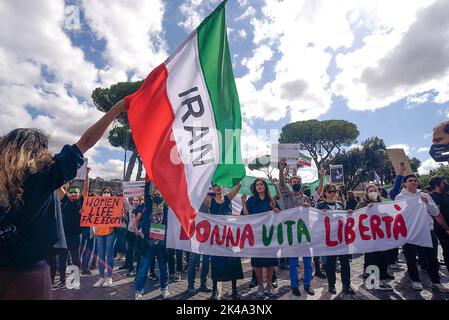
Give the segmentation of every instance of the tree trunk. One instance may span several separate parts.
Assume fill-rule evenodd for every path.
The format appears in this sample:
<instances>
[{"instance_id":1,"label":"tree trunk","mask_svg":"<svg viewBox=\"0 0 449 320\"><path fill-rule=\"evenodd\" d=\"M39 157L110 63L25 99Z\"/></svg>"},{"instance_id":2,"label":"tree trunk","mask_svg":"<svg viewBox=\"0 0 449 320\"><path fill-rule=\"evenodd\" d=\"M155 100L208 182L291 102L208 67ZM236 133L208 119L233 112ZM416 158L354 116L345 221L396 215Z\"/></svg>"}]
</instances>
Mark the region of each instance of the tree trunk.
<instances>
[{"instance_id":1,"label":"tree trunk","mask_svg":"<svg viewBox=\"0 0 449 320\"><path fill-rule=\"evenodd\" d=\"M141 181L142 179L143 168L143 164L141 159L142 158L138 157L138 170L137 172L136 181Z\"/></svg>"},{"instance_id":2,"label":"tree trunk","mask_svg":"<svg viewBox=\"0 0 449 320\"><path fill-rule=\"evenodd\" d=\"M129 160L125 176L125 181L130 181L131 177L135 164L135 163L137 159L137 152L135 151L134 150Z\"/></svg>"}]
</instances>

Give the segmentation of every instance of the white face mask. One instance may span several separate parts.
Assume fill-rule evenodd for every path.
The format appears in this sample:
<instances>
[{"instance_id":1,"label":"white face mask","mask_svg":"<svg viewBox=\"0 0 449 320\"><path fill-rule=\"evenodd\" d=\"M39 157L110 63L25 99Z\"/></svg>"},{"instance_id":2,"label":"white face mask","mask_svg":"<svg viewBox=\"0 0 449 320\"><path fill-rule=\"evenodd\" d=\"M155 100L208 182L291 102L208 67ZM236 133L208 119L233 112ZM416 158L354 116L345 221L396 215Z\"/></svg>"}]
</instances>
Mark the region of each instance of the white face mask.
<instances>
[{"instance_id":1,"label":"white face mask","mask_svg":"<svg viewBox=\"0 0 449 320\"><path fill-rule=\"evenodd\" d=\"M379 193L377 192L369 192L368 194L368 198L372 201L376 201L379 195Z\"/></svg>"}]
</instances>

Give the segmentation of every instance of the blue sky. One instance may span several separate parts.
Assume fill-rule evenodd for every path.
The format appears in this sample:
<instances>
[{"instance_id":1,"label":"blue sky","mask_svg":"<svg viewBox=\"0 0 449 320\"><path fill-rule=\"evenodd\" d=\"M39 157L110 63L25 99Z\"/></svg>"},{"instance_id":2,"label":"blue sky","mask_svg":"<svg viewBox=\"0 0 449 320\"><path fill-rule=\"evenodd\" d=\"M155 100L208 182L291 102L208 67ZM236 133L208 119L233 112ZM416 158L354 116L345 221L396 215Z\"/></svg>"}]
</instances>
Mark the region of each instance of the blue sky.
<instances>
[{"instance_id":1,"label":"blue sky","mask_svg":"<svg viewBox=\"0 0 449 320\"><path fill-rule=\"evenodd\" d=\"M229 0L227 6L228 35L244 122L243 153L248 158L269 152L270 143L255 134L261 129L278 129L292 121L311 119L344 119L356 124L360 132L359 142L374 135L383 138L387 146L402 146L410 156L419 158L424 163L421 173L437 165L429 157L427 149L430 145L432 127L449 117L449 0L385 1L319 1ZM86 127L102 115L93 108L90 93L95 87L105 87L117 82L141 79L166 58L219 2L198 0L102 1L61 0L36 2L31 1L11 2L0 6L2 30L11 31L0 36L0 92L4 98L1 107L4 112L0 120L0 135L18 126L31 126L44 129L50 135L52 148L56 150L66 143L73 143ZM110 147L105 138L89 154L95 175L119 179L123 166L123 152ZM303 173L307 180L313 178L313 169Z\"/></svg>"}]
</instances>

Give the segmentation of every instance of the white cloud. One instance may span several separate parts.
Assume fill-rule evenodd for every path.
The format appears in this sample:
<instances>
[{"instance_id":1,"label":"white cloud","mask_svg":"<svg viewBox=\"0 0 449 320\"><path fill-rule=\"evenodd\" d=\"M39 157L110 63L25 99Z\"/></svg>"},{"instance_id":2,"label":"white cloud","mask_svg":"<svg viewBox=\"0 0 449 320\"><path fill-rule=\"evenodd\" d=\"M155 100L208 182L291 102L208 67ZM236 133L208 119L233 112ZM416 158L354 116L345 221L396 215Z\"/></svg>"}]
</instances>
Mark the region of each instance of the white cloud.
<instances>
[{"instance_id":1,"label":"white cloud","mask_svg":"<svg viewBox=\"0 0 449 320\"><path fill-rule=\"evenodd\" d=\"M187 0L180 6L180 10L185 19L177 24L186 30L186 31L190 32L197 28L204 18L207 17L220 1L218 0L212 0L208 1L202 0Z\"/></svg>"},{"instance_id":2,"label":"white cloud","mask_svg":"<svg viewBox=\"0 0 449 320\"><path fill-rule=\"evenodd\" d=\"M430 171L436 169L442 165L442 163L438 163L433 160L432 158L425 160L418 169L418 173L421 175L425 174L429 174Z\"/></svg>"},{"instance_id":3,"label":"white cloud","mask_svg":"<svg viewBox=\"0 0 449 320\"><path fill-rule=\"evenodd\" d=\"M393 144L395 145L391 145L386 148L389 149L403 149L406 155L409 155L410 150L410 146L409 146L405 144Z\"/></svg>"},{"instance_id":4,"label":"white cloud","mask_svg":"<svg viewBox=\"0 0 449 320\"><path fill-rule=\"evenodd\" d=\"M373 10L365 12L360 10L359 18L368 22L369 33L363 39L363 46L355 51L339 54L336 59L338 68L342 70L337 76L332 86L332 90L335 94L345 97L350 108L358 110L369 110L387 106L404 98L411 96L411 101L422 103L431 97L422 95L426 92L433 91L437 93L433 101L437 103L443 103L449 100L449 61L447 57L449 53L449 1L445 0L431 1L409 1L377 2Z\"/></svg>"},{"instance_id":5,"label":"white cloud","mask_svg":"<svg viewBox=\"0 0 449 320\"><path fill-rule=\"evenodd\" d=\"M140 80L145 78L153 68L163 62L167 56L165 43L163 39L163 33L162 22L165 9L163 2L159 0L142 1L136 0L125 1L115 0L110 1L90 0L83 0L82 5L86 15L87 22L98 38L106 39L106 50L102 53L109 63L106 69L101 71L100 75L103 85L107 86L120 81L127 81L127 73L134 73L132 80Z\"/></svg>"},{"instance_id":6,"label":"white cloud","mask_svg":"<svg viewBox=\"0 0 449 320\"><path fill-rule=\"evenodd\" d=\"M85 99L89 99L91 92L98 84L97 80L98 72L93 64L85 60L83 51L78 48L73 47L71 41L61 28L64 18L64 1L42 1L38 3L34 1L3 2L0 6L0 29L10 31L0 33L0 94L2 98L0 104L2 115L0 119L0 135L18 127L33 127L41 129L49 135L51 150L55 152L60 150L65 143L75 143L83 131L101 116L101 112L91 107L86 103L80 103L73 94ZM41 75L44 70L52 79L48 80ZM33 108L34 118L26 111L29 107Z\"/></svg>"},{"instance_id":7,"label":"white cloud","mask_svg":"<svg viewBox=\"0 0 449 320\"><path fill-rule=\"evenodd\" d=\"M426 102L430 99L430 94L428 93L420 95L419 94L407 97L407 104L411 104L416 105L422 104Z\"/></svg>"},{"instance_id":8,"label":"white cloud","mask_svg":"<svg viewBox=\"0 0 449 320\"><path fill-rule=\"evenodd\" d=\"M418 150L416 152L418 153L429 152L429 147L420 147L422 148L418 148Z\"/></svg>"}]
</instances>

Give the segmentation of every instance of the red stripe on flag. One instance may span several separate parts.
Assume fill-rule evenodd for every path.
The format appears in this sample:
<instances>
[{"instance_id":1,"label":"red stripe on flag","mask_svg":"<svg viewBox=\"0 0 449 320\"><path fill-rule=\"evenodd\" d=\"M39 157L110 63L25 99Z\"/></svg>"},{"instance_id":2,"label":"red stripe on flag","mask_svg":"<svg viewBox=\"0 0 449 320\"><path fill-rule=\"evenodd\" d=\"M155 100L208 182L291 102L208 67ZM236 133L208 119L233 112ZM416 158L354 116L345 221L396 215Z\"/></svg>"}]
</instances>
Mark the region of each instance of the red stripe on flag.
<instances>
[{"instance_id":1,"label":"red stripe on flag","mask_svg":"<svg viewBox=\"0 0 449 320\"><path fill-rule=\"evenodd\" d=\"M183 164L180 159L176 144L173 138L172 126L174 119L174 114L167 95L166 84L168 73L165 65L161 64L151 72L139 90L125 99L128 105L128 117L134 141L143 162L147 175L151 179L179 220L183 229L187 233L197 214L191 205L188 193L187 182ZM171 160L171 156L177 157L176 164Z\"/></svg>"}]
</instances>

